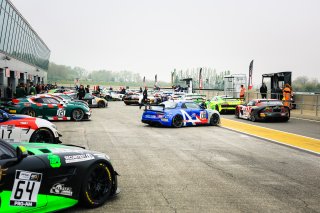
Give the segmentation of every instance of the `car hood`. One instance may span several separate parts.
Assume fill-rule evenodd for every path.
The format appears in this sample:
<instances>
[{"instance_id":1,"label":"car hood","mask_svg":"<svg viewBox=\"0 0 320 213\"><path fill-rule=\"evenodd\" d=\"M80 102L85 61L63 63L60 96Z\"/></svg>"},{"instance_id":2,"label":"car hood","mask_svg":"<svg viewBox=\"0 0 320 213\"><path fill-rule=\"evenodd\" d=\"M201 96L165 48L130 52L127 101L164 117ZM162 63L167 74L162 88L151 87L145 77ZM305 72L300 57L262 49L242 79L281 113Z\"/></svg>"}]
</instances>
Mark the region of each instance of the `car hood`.
<instances>
[{"instance_id":1,"label":"car hood","mask_svg":"<svg viewBox=\"0 0 320 213\"><path fill-rule=\"evenodd\" d=\"M18 146L22 146L29 152L27 153L31 153L34 155L47 155L54 154L58 155L79 154L92 154L95 156L104 158L108 160L110 159L106 154L99 152L88 150L82 147L73 145L62 145L58 144L38 143L12 143L12 144L15 148Z\"/></svg>"}]
</instances>

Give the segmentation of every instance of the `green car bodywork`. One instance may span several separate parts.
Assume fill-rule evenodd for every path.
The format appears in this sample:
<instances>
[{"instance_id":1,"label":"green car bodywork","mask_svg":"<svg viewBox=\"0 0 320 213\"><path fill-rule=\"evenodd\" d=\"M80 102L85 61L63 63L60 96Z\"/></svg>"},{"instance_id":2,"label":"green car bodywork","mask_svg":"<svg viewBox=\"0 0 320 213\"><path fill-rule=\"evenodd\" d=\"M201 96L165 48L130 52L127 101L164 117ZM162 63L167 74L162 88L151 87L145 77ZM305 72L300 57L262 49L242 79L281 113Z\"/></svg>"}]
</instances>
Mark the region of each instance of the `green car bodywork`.
<instances>
[{"instance_id":1,"label":"green car bodywork","mask_svg":"<svg viewBox=\"0 0 320 213\"><path fill-rule=\"evenodd\" d=\"M227 96L214 96L211 100L206 102L207 108L207 109L211 109L216 110L220 112L225 111L233 111L235 110L237 105L239 105L243 104L243 101L240 99Z\"/></svg>"},{"instance_id":2,"label":"green car bodywork","mask_svg":"<svg viewBox=\"0 0 320 213\"><path fill-rule=\"evenodd\" d=\"M2 108L6 111L11 114L25 114L33 117L37 117L49 120L77 120L77 121L85 119L90 119L91 115L91 111L89 107L84 104L79 102L63 103L57 98L50 95L40 95L36 96L30 96L23 98L14 99L3 107Z\"/></svg>"},{"instance_id":3,"label":"green car bodywork","mask_svg":"<svg viewBox=\"0 0 320 213\"><path fill-rule=\"evenodd\" d=\"M206 101L206 95L194 93L189 93L191 94L185 94L184 99L185 100L191 100L196 103L199 104L203 102L204 101Z\"/></svg>"}]
</instances>

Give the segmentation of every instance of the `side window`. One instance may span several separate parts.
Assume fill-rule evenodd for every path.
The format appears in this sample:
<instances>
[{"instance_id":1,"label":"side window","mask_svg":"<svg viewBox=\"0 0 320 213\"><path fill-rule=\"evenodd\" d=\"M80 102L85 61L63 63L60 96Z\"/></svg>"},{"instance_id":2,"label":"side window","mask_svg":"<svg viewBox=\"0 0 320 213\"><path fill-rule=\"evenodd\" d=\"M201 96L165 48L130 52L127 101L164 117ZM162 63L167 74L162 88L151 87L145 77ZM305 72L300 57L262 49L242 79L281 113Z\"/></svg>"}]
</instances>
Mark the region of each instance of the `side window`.
<instances>
[{"instance_id":1,"label":"side window","mask_svg":"<svg viewBox=\"0 0 320 213\"><path fill-rule=\"evenodd\" d=\"M187 108L190 109L200 109L200 106L192 102L188 103L185 103Z\"/></svg>"},{"instance_id":2,"label":"side window","mask_svg":"<svg viewBox=\"0 0 320 213\"><path fill-rule=\"evenodd\" d=\"M248 106L255 106L255 102L254 101L250 101L247 105Z\"/></svg>"},{"instance_id":3,"label":"side window","mask_svg":"<svg viewBox=\"0 0 320 213\"><path fill-rule=\"evenodd\" d=\"M51 104L58 104L61 103L57 100L53 98L48 98L48 99Z\"/></svg>"},{"instance_id":4,"label":"side window","mask_svg":"<svg viewBox=\"0 0 320 213\"><path fill-rule=\"evenodd\" d=\"M41 98L36 98L32 100L35 102L38 103L44 103L43 99Z\"/></svg>"},{"instance_id":5,"label":"side window","mask_svg":"<svg viewBox=\"0 0 320 213\"><path fill-rule=\"evenodd\" d=\"M0 145L0 160L10 159L15 157L15 154L9 149L5 147Z\"/></svg>"},{"instance_id":6,"label":"side window","mask_svg":"<svg viewBox=\"0 0 320 213\"><path fill-rule=\"evenodd\" d=\"M87 99L93 99L93 96L91 94L87 93L84 98Z\"/></svg>"},{"instance_id":7,"label":"side window","mask_svg":"<svg viewBox=\"0 0 320 213\"><path fill-rule=\"evenodd\" d=\"M184 102L181 106L181 108L187 108L185 103Z\"/></svg>"}]
</instances>

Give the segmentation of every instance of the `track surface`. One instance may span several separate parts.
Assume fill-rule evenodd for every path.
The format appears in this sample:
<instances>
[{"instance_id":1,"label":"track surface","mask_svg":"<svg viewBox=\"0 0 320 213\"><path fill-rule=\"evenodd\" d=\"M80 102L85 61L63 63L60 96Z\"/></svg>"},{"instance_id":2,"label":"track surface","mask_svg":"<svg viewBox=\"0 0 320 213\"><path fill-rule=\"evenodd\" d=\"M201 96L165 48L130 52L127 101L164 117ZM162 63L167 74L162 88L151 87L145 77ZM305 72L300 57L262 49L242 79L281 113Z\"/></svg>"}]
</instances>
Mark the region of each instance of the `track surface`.
<instances>
[{"instance_id":1,"label":"track surface","mask_svg":"<svg viewBox=\"0 0 320 213\"><path fill-rule=\"evenodd\" d=\"M320 212L320 158L311 154L238 133L219 127L190 127L178 129L170 128L157 128L144 125L140 121L142 111L136 106L126 106L121 102L110 102L107 109L94 109L92 121L82 122L55 122L63 135L62 142L69 143L85 146L91 149L107 153L111 158L114 166L120 175L119 180L119 186L122 190L118 197L108 202L102 207L91 210L75 207L64 212Z\"/></svg>"}]
</instances>

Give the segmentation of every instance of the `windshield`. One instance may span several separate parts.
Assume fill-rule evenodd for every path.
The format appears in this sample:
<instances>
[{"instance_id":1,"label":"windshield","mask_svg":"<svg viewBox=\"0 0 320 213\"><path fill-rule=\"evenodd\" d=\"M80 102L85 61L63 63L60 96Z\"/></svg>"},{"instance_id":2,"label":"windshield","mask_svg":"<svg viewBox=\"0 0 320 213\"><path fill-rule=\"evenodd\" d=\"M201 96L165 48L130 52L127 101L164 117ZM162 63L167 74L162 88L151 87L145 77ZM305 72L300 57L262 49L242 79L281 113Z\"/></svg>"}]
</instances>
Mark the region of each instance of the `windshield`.
<instances>
[{"instance_id":1,"label":"windshield","mask_svg":"<svg viewBox=\"0 0 320 213\"><path fill-rule=\"evenodd\" d=\"M278 105L282 106L283 104L281 101L277 100L262 100L261 102L260 100L260 105L265 106L274 106Z\"/></svg>"}]
</instances>

